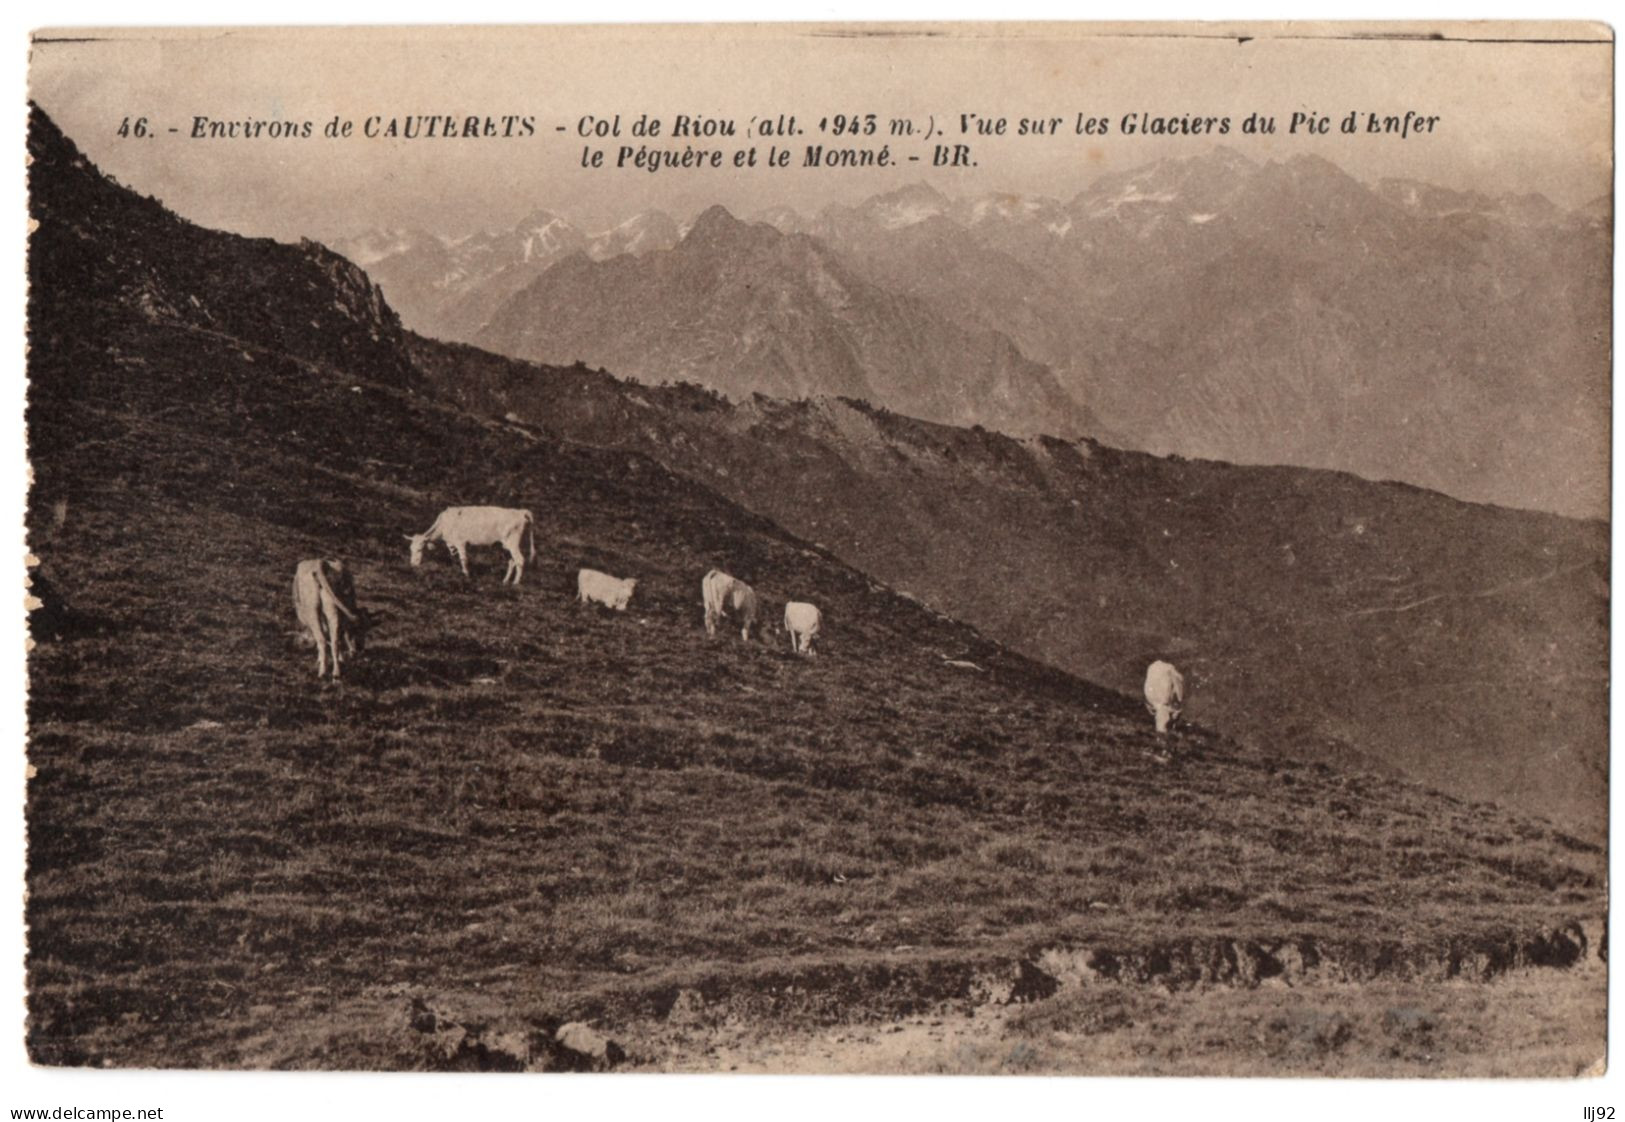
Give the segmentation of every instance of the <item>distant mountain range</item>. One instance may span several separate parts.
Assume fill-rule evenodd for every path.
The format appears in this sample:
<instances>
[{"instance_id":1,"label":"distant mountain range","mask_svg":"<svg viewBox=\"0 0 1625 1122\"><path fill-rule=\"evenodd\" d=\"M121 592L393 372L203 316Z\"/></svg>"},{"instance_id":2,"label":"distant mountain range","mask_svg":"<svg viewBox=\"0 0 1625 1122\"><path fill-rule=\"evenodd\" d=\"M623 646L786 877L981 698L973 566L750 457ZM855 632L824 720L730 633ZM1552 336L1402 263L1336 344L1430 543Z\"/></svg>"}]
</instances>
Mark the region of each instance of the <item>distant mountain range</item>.
<instances>
[{"instance_id":1,"label":"distant mountain range","mask_svg":"<svg viewBox=\"0 0 1625 1122\"><path fill-rule=\"evenodd\" d=\"M665 1065L675 1041L782 1041L835 1013L867 1034L928 1009L1009 1009L1091 1033L1125 1019L1114 994L1142 990L1171 1041L1253 1039L1274 1060L1306 1022L1283 1023L1269 982L1309 987L1302 1011L1380 979L1367 1008L1444 981L1475 1009L1542 986L1531 972L1477 993L1468 984L1521 966L1576 966L1575 984L1601 979L1607 904L1608 535L1605 525L1457 502L1420 489L1301 469L1240 467L931 424L850 400L730 402L698 386L642 386L579 367L545 367L410 334L362 269L326 249L204 230L108 179L38 110L29 137L28 547L40 562L28 685L27 1047L34 1063L79 1067L539 1070L576 1065L545 1043L575 1020L631 1042L643 1067ZM319 684L294 636L288 576L307 557L344 558L376 627L339 682ZM537 552L520 586L502 588L497 549L476 546L471 581L445 556L414 569L400 536L451 503L534 508ZM825 612L818 657L704 632L699 580L713 566L752 582L769 610L804 597ZM1135 694L1151 654L1171 656L1188 674L1187 723L1159 738ZM573 602L580 566L639 578L631 611L603 614ZM1414 1016L1370 1047L1404 1046L1395 1074L1439 1073L1426 1021ZM715 217L689 237L750 237L801 263L824 260L812 243ZM1256 1021L1212 1021L1220 986L1261 993ZM1359 771L1367 761L1445 786L1451 795ZM1090 672L1122 694L1029 660L1015 646ZM1559 817L1557 825L1462 799L1492 797ZM1538 1050L1526 1073L1555 1070Z\"/></svg>"},{"instance_id":2,"label":"distant mountain range","mask_svg":"<svg viewBox=\"0 0 1625 1122\"><path fill-rule=\"evenodd\" d=\"M411 328L434 337L457 340L471 339L500 305L560 260L579 252L600 260L626 254L639 255L673 246L681 237L675 220L660 211L642 212L607 230L589 234L550 211L537 209L509 230L453 238L441 237L416 228L375 230L335 242L335 247L364 268L386 289L392 304Z\"/></svg>"},{"instance_id":3,"label":"distant mountain range","mask_svg":"<svg viewBox=\"0 0 1625 1122\"><path fill-rule=\"evenodd\" d=\"M790 399L837 393L947 424L984 424L1011 432L1077 435L1100 431L1099 424L1046 367L1025 357L1005 334L942 312L922 299L875 285L818 239L739 221L719 206L707 210L679 244L667 252L594 261L579 251L554 266L501 306L474 341L498 353L560 365L586 358L643 381L689 380L744 399L757 392Z\"/></svg>"},{"instance_id":4,"label":"distant mountain range","mask_svg":"<svg viewBox=\"0 0 1625 1122\"><path fill-rule=\"evenodd\" d=\"M449 242L424 235L368 235L339 246L370 271L411 329L537 361L584 361L649 381L692 380L741 399L755 391L784 396L846 395L923 418L1025 434L1090 435L1160 453L1330 468L1420 484L1464 498L1596 518L1608 511L1611 200L1568 211L1539 195L1493 196L1393 178L1368 187L1318 156L1260 163L1222 148L1101 177L1069 201L1004 194L955 200L922 183L808 216L779 205L743 224L715 207L685 233L671 217L651 211L594 236L542 211L507 232Z\"/></svg>"}]
</instances>

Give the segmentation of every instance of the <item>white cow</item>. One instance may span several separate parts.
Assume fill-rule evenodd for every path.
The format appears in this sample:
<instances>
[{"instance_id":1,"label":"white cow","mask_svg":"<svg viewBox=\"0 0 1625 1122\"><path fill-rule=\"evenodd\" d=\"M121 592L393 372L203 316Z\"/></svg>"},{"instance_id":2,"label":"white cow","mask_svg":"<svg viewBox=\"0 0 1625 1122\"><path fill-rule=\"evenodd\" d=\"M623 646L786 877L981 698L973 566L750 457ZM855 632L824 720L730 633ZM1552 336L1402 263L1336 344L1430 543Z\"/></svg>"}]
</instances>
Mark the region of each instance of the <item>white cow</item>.
<instances>
[{"instance_id":1,"label":"white cow","mask_svg":"<svg viewBox=\"0 0 1625 1122\"><path fill-rule=\"evenodd\" d=\"M340 677L341 648L353 654L361 649L367 622L365 613L357 607L353 579L342 560L314 559L300 562L296 568L293 591L296 614L301 625L308 630L317 647L317 672L319 678L327 675L329 652L331 656L331 675L335 680Z\"/></svg>"},{"instance_id":2,"label":"white cow","mask_svg":"<svg viewBox=\"0 0 1625 1122\"><path fill-rule=\"evenodd\" d=\"M618 611L625 611L638 580L616 578L595 570L581 569L578 574L578 603L598 603Z\"/></svg>"},{"instance_id":3,"label":"white cow","mask_svg":"<svg viewBox=\"0 0 1625 1122\"><path fill-rule=\"evenodd\" d=\"M821 613L817 607L809 603L801 602L787 602L784 614L784 627L789 634L792 650L798 653L813 654L812 647L813 640L819 635L821 628Z\"/></svg>"},{"instance_id":4,"label":"white cow","mask_svg":"<svg viewBox=\"0 0 1625 1122\"><path fill-rule=\"evenodd\" d=\"M748 584L718 570L710 570L703 579L702 586L705 625L708 635L715 637L718 623L725 617L732 617L741 624L742 639L749 642L751 628L757 624L758 598Z\"/></svg>"},{"instance_id":5,"label":"white cow","mask_svg":"<svg viewBox=\"0 0 1625 1122\"><path fill-rule=\"evenodd\" d=\"M529 538L529 560L536 558L534 516L529 510L484 506L446 507L426 533L402 535L411 543L410 561L414 567L421 566L425 545L441 541L460 564L465 577L469 575L467 552L468 546L501 544L506 550L510 559L503 583L519 584L526 563L520 548L528 532Z\"/></svg>"},{"instance_id":6,"label":"white cow","mask_svg":"<svg viewBox=\"0 0 1625 1122\"><path fill-rule=\"evenodd\" d=\"M1182 707L1184 685L1183 676L1172 664L1159 660L1151 663L1147 671L1144 688L1147 709L1154 716L1157 733L1165 734L1171 721L1178 716Z\"/></svg>"}]
</instances>

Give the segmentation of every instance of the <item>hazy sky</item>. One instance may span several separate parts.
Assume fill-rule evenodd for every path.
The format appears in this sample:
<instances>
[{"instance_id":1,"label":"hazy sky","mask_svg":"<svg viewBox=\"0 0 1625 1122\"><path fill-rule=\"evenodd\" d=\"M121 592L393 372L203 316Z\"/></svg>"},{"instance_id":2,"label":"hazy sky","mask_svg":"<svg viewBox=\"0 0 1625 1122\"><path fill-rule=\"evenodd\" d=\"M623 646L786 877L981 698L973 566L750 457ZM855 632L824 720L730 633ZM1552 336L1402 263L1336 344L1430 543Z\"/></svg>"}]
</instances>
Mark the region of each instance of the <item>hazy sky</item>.
<instances>
[{"instance_id":1,"label":"hazy sky","mask_svg":"<svg viewBox=\"0 0 1625 1122\"><path fill-rule=\"evenodd\" d=\"M1611 46L1596 25L1443 25L1451 37L1594 39L1590 42L1394 41L1287 24L1229 28L1189 25L1199 36L1171 35L1169 25L979 25L854 36L806 26L411 30L62 33L74 41L35 41L31 64L32 96L103 169L204 225L287 238L411 224L446 233L507 226L540 205L595 227L654 206L684 216L717 201L745 215L780 202L806 211L923 179L952 195L998 190L1069 198L1099 174L1226 144L1256 160L1322 154L1365 181L1399 175L1494 193L1540 191L1565 206L1582 204L1610 190ZM645 112L669 121L679 113L737 120L793 113L806 134L790 140L794 167L644 171L581 168L580 117L621 118L622 138L602 142L612 163L635 118ZM935 118L944 142L969 141L978 167L932 170L930 143L899 141L893 155L924 157L891 169L810 169L799 166L807 143L876 145L886 139L818 137L819 117L873 112L883 134L891 117ZM353 120L429 115L530 116L536 134L514 139L326 140L320 130L334 115ZM220 120L313 121L312 139L188 139L197 115ZM1433 132L1404 139L1337 133L1335 122L1349 112L1438 116ZM1128 115L1232 117L1230 135L1124 136L1120 121ZM960 113L1010 119L1062 117L1059 136L957 136ZM1292 112L1331 115L1329 136L1285 135ZM1252 111L1273 115L1281 132L1268 138L1234 132ZM156 138L119 138L119 123L145 115L159 127ZM1078 115L1110 121L1105 137L1077 135ZM776 142L742 137L691 143L726 150Z\"/></svg>"}]
</instances>

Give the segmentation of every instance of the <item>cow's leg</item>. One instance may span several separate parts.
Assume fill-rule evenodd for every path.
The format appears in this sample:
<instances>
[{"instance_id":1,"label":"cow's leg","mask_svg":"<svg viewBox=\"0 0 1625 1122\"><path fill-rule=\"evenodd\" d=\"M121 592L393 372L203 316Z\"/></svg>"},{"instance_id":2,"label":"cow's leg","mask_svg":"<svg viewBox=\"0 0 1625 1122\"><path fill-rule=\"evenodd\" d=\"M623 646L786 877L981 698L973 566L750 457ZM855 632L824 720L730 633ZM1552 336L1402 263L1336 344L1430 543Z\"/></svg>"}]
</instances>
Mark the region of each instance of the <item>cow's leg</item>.
<instances>
[{"instance_id":1,"label":"cow's leg","mask_svg":"<svg viewBox=\"0 0 1625 1122\"><path fill-rule=\"evenodd\" d=\"M506 584L511 576L511 583L517 585L521 580L524 567L523 557L516 540L504 543L510 557L508 576L504 578Z\"/></svg>"},{"instance_id":2,"label":"cow's leg","mask_svg":"<svg viewBox=\"0 0 1625 1122\"><path fill-rule=\"evenodd\" d=\"M341 622L336 604L330 601L324 603L323 607L327 628L327 641L331 648L332 676L336 681L340 676L341 654L340 632Z\"/></svg>"},{"instance_id":3,"label":"cow's leg","mask_svg":"<svg viewBox=\"0 0 1625 1122\"><path fill-rule=\"evenodd\" d=\"M705 611L705 627L708 637L715 638L717 630L717 625L716 614L708 607Z\"/></svg>"},{"instance_id":4,"label":"cow's leg","mask_svg":"<svg viewBox=\"0 0 1625 1122\"><path fill-rule=\"evenodd\" d=\"M468 548L467 543L463 543L459 546L452 548L458 559L463 574L465 578L470 576L468 560Z\"/></svg>"},{"instance_id":5,"label":"cow's leg","mask_svg":"<svg viewBox=\"0 0 1625 1122\"><path fill-rule=\"evenodd\" d=\"M316 631L318 662L318 679L328 676L329 655L331 647L329 637L332 624L324 605L318 605L319 618Z\"/></svg>"}]
</instances>

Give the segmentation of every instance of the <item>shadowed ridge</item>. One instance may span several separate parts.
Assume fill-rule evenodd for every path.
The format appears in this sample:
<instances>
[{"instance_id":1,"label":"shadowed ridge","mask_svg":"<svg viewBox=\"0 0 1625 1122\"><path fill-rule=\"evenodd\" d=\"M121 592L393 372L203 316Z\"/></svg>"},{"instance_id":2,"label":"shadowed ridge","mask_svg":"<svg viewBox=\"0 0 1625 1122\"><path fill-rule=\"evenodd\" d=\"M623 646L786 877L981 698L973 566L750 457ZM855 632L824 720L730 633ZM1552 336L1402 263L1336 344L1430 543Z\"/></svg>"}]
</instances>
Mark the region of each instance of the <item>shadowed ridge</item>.
<instances>
[{"instance_id":1,"label":"shadowed ridge","mask_svg":"<svg viewBox=\"0 0 1625 1122\"><path fill-rule=\"evenodd\" d=\"M30 238L30 326L55 321L49 305L64 305L64 319L87 303L121 307L161 323L216 333L308 360L329 362L357 375L398 386L413 385L416 376L404 355L404 335L398 318L362 270L317 242L302 240L298 246L210 231L179 220L157 200L129 191L106 179L36 105L29 111L30 213L39 225ZM163 253L152 252L158 238L173 238Z\"/></svg>"}]
</instances>

